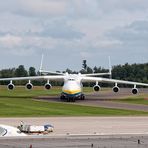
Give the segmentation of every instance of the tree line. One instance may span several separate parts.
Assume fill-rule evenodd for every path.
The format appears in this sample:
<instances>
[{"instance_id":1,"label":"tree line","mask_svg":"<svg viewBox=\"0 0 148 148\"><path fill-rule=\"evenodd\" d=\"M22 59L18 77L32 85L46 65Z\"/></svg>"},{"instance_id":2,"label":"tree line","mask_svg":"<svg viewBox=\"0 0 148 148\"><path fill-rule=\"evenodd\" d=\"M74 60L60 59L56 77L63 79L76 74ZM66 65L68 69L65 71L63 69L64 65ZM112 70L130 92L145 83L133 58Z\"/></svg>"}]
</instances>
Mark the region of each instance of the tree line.
<instances>
[{"instance_id":1,"label":"tree line","mask_svg":"<svg viewBox=\"0 0 148 148\"><path fill-rule=\"evenodd\" d=\"M140 64L129 64L127 63L123 65L117 65L112 67L112 78L115 79L120 79L130 81L134 81L139 82L148 83L148 63ZM25 69L24 65L20 65L16 68L14 68L4 69L0 70L0 78L21 77L32 76L36 76L41 74L33 67L31 67L27 70L28 69ZM96 66L93 68L87 65L87 61L85 60L83 60L82 65L82 69L79 71L73 71L67 68L64 72L67 72L72 74L79 73L79 72L83 74L92 73L101 73L108 72L108 69L106 69L102 67L98 67ZM36 85L42 85L47 82L41 80L39 81L33 81L33 84ZM19 85L23 85L27 83L27 81L15 81L14 84ZM52 85L62 85L62 83L56 82L52 82ZM109 84L99 84L102 86L109 86ZM10 82L1 82L1 84L7 84ZM90 83L87 83L86 86L91 85Z\"/></svg>"}]
</instances>

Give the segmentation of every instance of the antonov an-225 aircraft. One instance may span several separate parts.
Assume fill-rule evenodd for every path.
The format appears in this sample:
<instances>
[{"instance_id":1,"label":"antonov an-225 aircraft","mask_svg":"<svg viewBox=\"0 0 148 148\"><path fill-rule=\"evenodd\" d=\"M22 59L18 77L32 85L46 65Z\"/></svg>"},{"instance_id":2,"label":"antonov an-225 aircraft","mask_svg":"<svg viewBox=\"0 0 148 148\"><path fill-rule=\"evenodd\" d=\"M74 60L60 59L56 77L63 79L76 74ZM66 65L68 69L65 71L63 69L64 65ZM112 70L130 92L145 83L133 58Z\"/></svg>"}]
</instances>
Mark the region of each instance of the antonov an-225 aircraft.
<instances>
[{"instance_id":1,"label":"antonov an-225 aircraft","mask_svg":"<svg viewBox=\"0 0 148 148\"><path fill-rule=\"evenodd\" d=\"M41 73L52 73L52 75L33 76L28 77L24 77L6 78L1 78L0 81L10 81L10 82L7 87L9 90L13 90L15 87L13 83L13 81L18 80L28 80L28 82L25 87L30 90L31 88L32 90L33 86L31 82L31 80L38 80L40 79L47 80L47 83L44 85L45 89L49 90L52 87L49 80L62 81L64 82L62 89L61 97L61 100L65 100L64 99L68 102L73 102L77 99L85 100L85 97L82 91L83 86L83 82L94 82L96 83L93 88L95 92L100 90L99 82L104 83L114 83L115 85L112 89L113 91L117 93L120 89L118 86L118 84L126 84L133 85L133 87L131 91L133 94L137 94L138 92L137 86L148 86L148 84L135 82L119 80L109 78L95 77L93 76L111 75L111 67L108 73L102 73L84 74L79 73L77 74L70 74L66 72L67 73L60 73L47 71L43 71L41 67L42 67L42 60L40 70ZM53 75L54 74L56 75Z\"/></svg>"}]
</instances>

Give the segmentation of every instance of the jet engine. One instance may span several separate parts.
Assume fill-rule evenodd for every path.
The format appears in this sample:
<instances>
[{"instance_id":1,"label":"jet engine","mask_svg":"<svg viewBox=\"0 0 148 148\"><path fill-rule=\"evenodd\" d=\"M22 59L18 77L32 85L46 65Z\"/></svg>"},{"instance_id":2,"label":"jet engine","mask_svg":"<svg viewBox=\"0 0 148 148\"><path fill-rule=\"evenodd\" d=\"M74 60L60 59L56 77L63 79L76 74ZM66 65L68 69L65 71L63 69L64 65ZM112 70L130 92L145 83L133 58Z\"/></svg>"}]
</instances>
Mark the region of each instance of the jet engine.
<instances>
[{"instance_id":1,"label":"jet engine","mask_svg":"<svg viewBox=\"0 0 148 148\"><path fill-rule=\"evenodd\" d=\"M120 91L120 88L118 86L114 86L112 89L114 93L115 92L116 93Z\"/></svg>"},{"instance_id":2,"label":"jet engine","mask_svg":"<svg viewBox=\"0 0 148 148\"><path fill-rule=\"evenodd\" d=\"M44 86L45 89L48 90L52 88L50 87L52 87L50 83L46 83Z\"/></svg>"},{"instance_id":3,"label":"jet engine","mask_svg":"<svg viewBox=\"0 0 148 148\"><path fill-rule=\"evenodd\" d=\"M13 90L15 88L14 84L10 83L9 85L8 83L7 89L9 90Z\"/></svg>"},{"instance_id":4,"label":"jet engine","mask_svg":"<svg viewBox=\"0 0 148 148\"><path fill-rule=\"evenodd\" d=\"M133 88L132 91L133 94L137 94L138 93L138 89L137 88Z\"/></svg>"},{"instance_id":5,"label":"jet engine","mask_svg":"<svg viewBox=\"0 0 148 148\"><path fill-rule=\"evenodd\" d=\"M28 83L27 83L25 87L26 87L26 89L30 90L34 87L33 86L30 82Z\"/></svg>"},{"instance_id":6,"label":"jet engine","mask_svg":"<svg viewBox=\"0 0 148 148\"><path fill-rule=\"evenodd\" d=\"M101 87L99 85L95 85L93 88L93 90L97 92L100 91Z\"/></svg>"}]
</instances>

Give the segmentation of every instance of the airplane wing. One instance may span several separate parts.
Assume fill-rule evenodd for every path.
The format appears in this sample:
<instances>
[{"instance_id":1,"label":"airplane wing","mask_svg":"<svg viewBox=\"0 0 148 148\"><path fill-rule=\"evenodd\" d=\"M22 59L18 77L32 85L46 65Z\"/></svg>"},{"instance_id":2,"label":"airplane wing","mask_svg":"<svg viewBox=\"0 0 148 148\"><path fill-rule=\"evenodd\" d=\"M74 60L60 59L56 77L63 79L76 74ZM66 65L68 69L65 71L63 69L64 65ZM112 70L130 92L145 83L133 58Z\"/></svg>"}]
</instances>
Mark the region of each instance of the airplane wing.
<instances>
[{"instance_id":1,"label":"airplane wing","mask_svg":"<svg viewBox=\"0 0 148 148\"><path fill-rule=\"evenodd\" d=\"M20 80L40 80L38 79L47 80L57 80L55 81L60 80L64 80L64 75L59 75L61 76L57 75L58 76L52 75L47 76L49 75L45 76L38 76L24 77L19 77L5 78L0 78L0 81L13 81L14 79L14 81L18 80L22 81Z\"/></svg>"},{"instance_id":2,"label":"airplane wing","mask_svg":"<svg viewBox=\"0 0 148 148\"><path fill-rule=\"evenodd\" d=\"M38 71L42 74L50 74L59 75L63 75L63 73L50 71L42 70Z\"/></svg>"},{"instance_id":3,"label":"airplane wing","mask_svg":"<svg viewBox=\"0 0 148 148\"><path fill-rule=\"evenodd\" d=\"M82 74L80 75L87 76L98 76L111 75L111 73L109 72L107 73L98 73L86 74Z\"/></svg>"},{"instance_id":4,"label":"airplane wing","mask_svg":"<svg viewBox=\"0 0 148 148\"><path fill-rule=\"evenodd\" d=\"M9 90L13 90L15 86L14 85L12 81L17 81L26 80L30 81L26 84L26 88L29 90L33 88L33 86L31 82L31 80L47 80L47 83L44 85L45 89L49 90L52 86L51 85L49 82L51 80L60 81L64 81L65 76L63 75L55 75L57 76L53 75L49 75L45 76L38 76L24 77L20 77L6 78L0 78L0 81L10 81L10 82L7 86L7 87Z\"/></svg>"},{"instance_id":5,"label":"airplane wing","mask_svg":"<svg viewBox=\"0 0 148 148\"><path fill-rule=\"evenodd\" d=\"M135 82L129 81L119 80L106 78L96 77L83 77L82 75L82 80L81 78L82 82L97 82L108 83L123 84L135 85L144 86L148 86L148 84L144 83Z\"/></svg>"}]
</instances>

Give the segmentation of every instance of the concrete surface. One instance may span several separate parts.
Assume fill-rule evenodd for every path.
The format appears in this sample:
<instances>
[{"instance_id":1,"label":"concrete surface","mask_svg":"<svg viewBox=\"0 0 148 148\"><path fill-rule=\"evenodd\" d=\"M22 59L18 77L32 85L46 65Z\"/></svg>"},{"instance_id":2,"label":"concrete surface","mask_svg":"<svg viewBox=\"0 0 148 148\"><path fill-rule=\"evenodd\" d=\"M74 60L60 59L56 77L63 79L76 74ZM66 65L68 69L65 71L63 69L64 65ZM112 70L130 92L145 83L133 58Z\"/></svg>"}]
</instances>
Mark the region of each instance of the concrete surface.
<instances>
[{"instance_id":1,"label":"concrete surface","mask_svg":"<svg viewBox=\"0 0 148 148\"><path fill-rule=\"evenodd\" d=\"M93 134L103 135L107 135L126 134L148 134L148 117L45 117L43 118L35 117L33 118L0 118L0 124L8 125L17 127L20 123L20 121L23 121L28 124L38 125L42 125L50 123L50 124L54 126L54 132L49 135L65 135L69 134L71 135L78 134L95 135Z\"/></svg>"},{"instance_id":2,"label":"concrete surface","mask_svg":"<svg viewBox=\"0 0 148 148\"><path fill-rule=\"evenodd\" d=\"M48 123L54 124L54 132L48 135L44 136L39 136L41 135L36 136L16 137L0 137L0 148L148 148L148 117L52 117L38 118L33 118L0 118L0 123L9 125L13 126L17 126L21 121L23 121L30 124L41 125ZM139 139L139 144L137 143Z\"/></svg>"},{"instance_id":3,"label":"concrete surface","mask_svg":"<svg viewBox=\"0 0 148 148\"><path fill-rule=\"evenodd\" d=\"M6 138L1 138L0 141L0 148L147 148L148 146L148 136L136 135L118 135L114 136L72 136L52 137L32 137Z\"/></svg>"}]
</instances>

